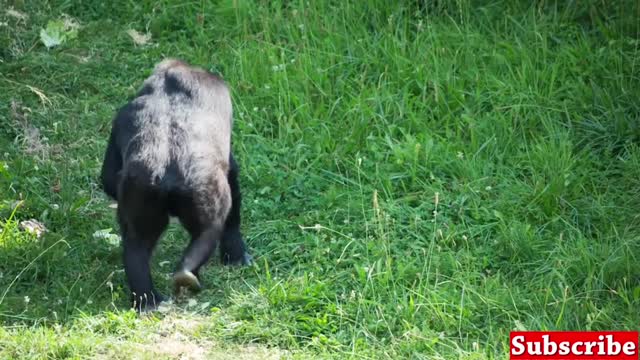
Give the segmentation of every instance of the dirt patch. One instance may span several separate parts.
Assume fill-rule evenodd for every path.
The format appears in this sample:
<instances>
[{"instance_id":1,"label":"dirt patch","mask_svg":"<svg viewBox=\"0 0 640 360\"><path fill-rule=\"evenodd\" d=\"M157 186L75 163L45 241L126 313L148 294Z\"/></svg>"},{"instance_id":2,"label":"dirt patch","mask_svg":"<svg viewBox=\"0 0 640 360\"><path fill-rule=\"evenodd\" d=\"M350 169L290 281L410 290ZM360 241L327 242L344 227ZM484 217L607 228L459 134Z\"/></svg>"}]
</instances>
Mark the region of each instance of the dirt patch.
<instances>
[{"instance_id":1,"label":"dirt patch","mask_svg":"<svg viewBox=\"0 0 640 360\"><path fill-rule=\"evenodd\" d=\"M151 337L151 342L141 345L140 349L148 355L153 355L154 359L166 359L193 360L209 359L220 360L244 360L255 359L274 360L284 358L287 352L283 350L254 345L230 346L222 346L216 342L195 336L196 333L207 325L207 318L195 315L177 314L169 314L162 320L158 329Z\"/></svg>"},{"instance_id":2,"label":"dirt patch","mask_svg":"<svg viewBox=\"0 0 640 360\"><path fill-rule=\"evenodd\" d=\"M192 341L185 335L179 333L175 333L157 340L154 344L147 344L141 345L141 351L157 355L164 358L168 357L172 359L189 360L193 360L208 359L206 355L207 351L205 346L210 344L199 344Z\"/></svg>"},{"instance_id":3,"label":"dirt patch","mask_svg":"<svg viewBox=\"0 0 640 360\"><path fill-rule=\"evenodd\" d=\"M28 119L28 116L31 111L28 107L21 106L17 101L11 100L11 114L15 124L21 131L21 133L16 140L20 143L25 154L43 159L47 158L49 151L49 146L47 143L47 139L42 136L40 130L36 127L32 125Z\"/></svg>"}]
</instances>

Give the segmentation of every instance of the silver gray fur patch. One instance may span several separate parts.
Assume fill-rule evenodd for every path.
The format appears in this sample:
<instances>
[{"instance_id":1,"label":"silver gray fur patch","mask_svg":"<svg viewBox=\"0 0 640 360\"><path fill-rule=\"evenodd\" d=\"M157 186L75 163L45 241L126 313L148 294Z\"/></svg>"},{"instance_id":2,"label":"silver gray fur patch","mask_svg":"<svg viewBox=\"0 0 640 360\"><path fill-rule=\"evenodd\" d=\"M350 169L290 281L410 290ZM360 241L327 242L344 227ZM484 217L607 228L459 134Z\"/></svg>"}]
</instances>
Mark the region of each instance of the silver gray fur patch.
<instances>
[{"instance_id":1,"label":"silver gray fur patch","mask_svg":"<svg viewBox=\"0 0 640 360\"><path fill-rule=\"evenodd\" d=\"M232 126L232 106L229 89L221 79L199 68L193 67L178 60L168 59L156 65L153 74L143 82L143 87L148 87L153 90L149 94L138 97L132 103L140 107L135 120L135 124L139 131L129 143L130 149L123 149L129 156L124 158L131 162L142 163L151 175L151 183L163 177L171 164L175 164L187 185L200 186L213 183L218 175L226 176L230 151L230 137ZM187 91L188 96L183 92L172 92L166 90L167 76L178 81L181 88ZM131 146L134 142L143 146Z\"/></svg>"}]
</instances>

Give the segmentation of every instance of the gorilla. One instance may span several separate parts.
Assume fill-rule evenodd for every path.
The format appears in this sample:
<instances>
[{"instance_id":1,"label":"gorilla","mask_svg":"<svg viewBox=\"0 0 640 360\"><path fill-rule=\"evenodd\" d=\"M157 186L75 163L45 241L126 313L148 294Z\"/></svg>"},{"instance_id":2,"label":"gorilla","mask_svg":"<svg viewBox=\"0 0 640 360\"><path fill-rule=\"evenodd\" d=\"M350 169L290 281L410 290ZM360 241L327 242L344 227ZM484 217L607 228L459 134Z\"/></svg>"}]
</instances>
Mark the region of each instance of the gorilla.
<instances>
[{"instance_id":1,"label":"gorilla","mask_svg":"<svg viewBox=\"0 0 640 360\"><path fill-rule=\"evenodd\" d=\"M155 309L165 298L153 286L150 269L150 260L155 246L168 224L170 216L177 217L192 238L173 276L174 289L177 293L182 287L195 291L201 290L199 271L219 245L223 264L251 264L251 259L240 231L241 196L238 177L239 169L231 151L232 117L232 106L229 88L221 77L177 59L167 59L157 64L135 97L118 111L113 121L101 171L101 181L104 192L118 202L117 215L122 240L124 265L133 305L139 311Z\"/></svg>"}]
</instances>

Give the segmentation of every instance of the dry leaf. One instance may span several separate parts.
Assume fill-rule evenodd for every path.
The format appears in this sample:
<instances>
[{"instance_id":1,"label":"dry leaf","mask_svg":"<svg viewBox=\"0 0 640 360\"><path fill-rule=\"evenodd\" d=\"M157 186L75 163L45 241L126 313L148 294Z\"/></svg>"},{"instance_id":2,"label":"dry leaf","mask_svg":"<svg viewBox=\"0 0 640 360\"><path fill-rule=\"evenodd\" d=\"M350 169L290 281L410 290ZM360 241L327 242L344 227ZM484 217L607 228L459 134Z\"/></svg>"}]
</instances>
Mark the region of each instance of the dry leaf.
<instances>
[{"instance_id":1,"label":"dry leaf","mask_svg":"<svg viewBox=\"0 0 640 360\"><path fill-rule=\"evenodd\" d=\"M65 29L71 31L75 30L79 30L81 27L78 21L72 17L66 14L63 14L63 22Z\"/></svg>"},{"instance_id":2,"label":"dry leaf","mask_svg":"<svg viewBox=\"0 0 640 360\"><path fill-rule=\"evenodd\" d=\"M19 226L22 230L35 234L37 238L41 237L42 234L47 231L46 227L42 223L35 219L32 219L20 222Z\"/></svg>"},{"instance_id":3,"label":"dry leaf","mask_svg":"<svg viewBox=\"0 0 640 360\"><path fill-rule=\"evenodd\" d=\"M103 240L108 244L114 247L118 247L120 244L121 238L118 234L112 233L112 228L107 228L109 229L104 229L98 230L93 233L93 238L99 240Z\"/></svg>"},{"instance_id":4,"label":"dry leaf","mask_svg":"<svg viewBox=\"0 0 640 360\"><path fill-rule=\"evenodd\" d=\"M34 93L40 98L41 103L45 106L48 104L48 105L52 105L52 103L50 99L43 93L43 91L35 87L28 85L26 85L27 88Z\"/></svg>"},{"instance_id":5,"label":"dry leaf","mask_svg":"<svg viewBox=\"0 0 640 360\"><path fill-rule=\"evenodd\" d=\"M42 137L39 129L29 124L23 128L23 144L25 153L29 155L38 155L44 158L48 153L48 146L45 141Z\"/></svg>"},{"instance_id":6,"label":"dry leaf","mask_svg":"<svg viewBox=\"0 0 640 360\"><path fill-rule=\"evenodd\" d=\"M59 180L59 178L56 183L51 188L51 190L55 193L59 193L61 190L61 184Z\"/></svg>"},{"instance_id":7,"label":"dry leaf","mask_svg":"<svg viewBox=\"0 0 640 360\"><path fill-rule=\"evenodd\" d=\"M28 19L28 15L27 15L12 8L11 8L6 11L6 13L7 15L21 21L25 21Z\"/></svg>"},{"instance_id":8,"label":"dry leaf","mask_svg":"<svg viewBox=\"0 0 640 360\"><path fill-rule=\"evenodd\" d=\"M132 38L133 42L137 45L146 45L151 39L151 34L142 34L135 30L135 29L131 29L127 31L127 34Z\"/></svg>"}]
</instances>

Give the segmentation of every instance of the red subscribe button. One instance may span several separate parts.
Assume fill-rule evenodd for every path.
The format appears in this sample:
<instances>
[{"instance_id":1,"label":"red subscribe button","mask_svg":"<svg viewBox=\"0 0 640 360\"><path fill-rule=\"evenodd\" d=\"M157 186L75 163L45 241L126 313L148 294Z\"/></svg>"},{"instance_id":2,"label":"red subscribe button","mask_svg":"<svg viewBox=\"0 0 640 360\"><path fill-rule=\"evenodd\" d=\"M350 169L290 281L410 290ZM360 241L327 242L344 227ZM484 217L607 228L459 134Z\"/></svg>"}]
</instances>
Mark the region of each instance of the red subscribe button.
<instances>
[{"instance_id":1,"label":"red subscribe button","mask_svg":"<svg viewBox=\"0 0 640 360\"><path fill-rule=\"evenodd\" d=\"M631 360L638 360L638 331L580 332L574 331L570 332L544 331L510 332L510 359L529 360L616 360L620 359Z\"/></svg>"}]
</instances>

